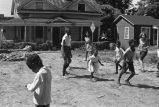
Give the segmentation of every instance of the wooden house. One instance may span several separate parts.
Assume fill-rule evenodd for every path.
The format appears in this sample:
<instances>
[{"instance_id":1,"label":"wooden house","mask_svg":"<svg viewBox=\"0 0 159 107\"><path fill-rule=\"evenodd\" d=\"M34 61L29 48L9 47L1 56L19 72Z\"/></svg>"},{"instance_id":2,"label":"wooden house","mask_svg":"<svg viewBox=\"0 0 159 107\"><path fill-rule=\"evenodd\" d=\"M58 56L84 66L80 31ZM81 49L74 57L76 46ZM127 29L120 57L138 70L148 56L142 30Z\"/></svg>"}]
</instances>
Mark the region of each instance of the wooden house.
<instances>
[{"instance_id":1,"label":"wooden house","mask_svg":"<svg viewBox=\"0 0 159 107\"><path fill-rule=\"evenodd\" d=\"M45 42L48 40L52 42L54 46L56 46L60 45L61 39L64 34L66 26L67 27L69 27L71 31L72 35L72 40L75 41L82 41L84 40L83 36L86 31L90 31L90 27L92 23L95 25L95 29L94 34L93 41L97 41L98 39L98 35L100 35L100 25L102 24L100 21L100 17L101 19L102 12L99 5L97 4L95 0L13 0L12 3L11 13L14 17L15 18L5 21L0 21L0 27L1 31L4 29L6 30L5 34L0 33L2 37L3 35L5 40L15 40L31 42L36 42L38 41Z\"/></svg>"},{"instance_id":2,"label":"wooden house","mask_svg":"<svg viewBox=\"0 0 159 107\"><path fill-rule=\"evenodd\" d=\"M130 39L134 39L135 41L135 45L138 46L139 42L139 36L141 32L144 32L147 36L150 45L158 45L158 29L159 23L158 25L159 20L153 18L149 16L144 16L128 15L120 15L114 20L114 24L116 24L117 34L118 38L121 42L122 47L125 49L129 46L128 43L128 42Z\"/></svg>"}]
</instances>

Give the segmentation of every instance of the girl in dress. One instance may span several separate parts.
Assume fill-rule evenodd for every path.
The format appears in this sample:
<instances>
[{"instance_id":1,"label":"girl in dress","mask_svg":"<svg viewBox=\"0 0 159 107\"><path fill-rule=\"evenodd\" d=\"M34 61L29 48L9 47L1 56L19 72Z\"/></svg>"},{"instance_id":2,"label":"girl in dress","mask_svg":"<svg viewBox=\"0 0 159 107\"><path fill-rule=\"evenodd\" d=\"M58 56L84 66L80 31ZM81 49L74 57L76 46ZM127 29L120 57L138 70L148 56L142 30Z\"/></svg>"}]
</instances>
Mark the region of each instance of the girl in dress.
<instances>
[{"instance_id":1,"label":"girl in dress","mask_svg":"<svg viewBox=\"0 0 159 107\"><path fill-rule=\"evenodd\" d=\"M98 51L96 50L94 50L93 55L89 57L88 62L87 60L88 67L88 71L91 72L91 79L95 80L93 79L96 79L94 77L94 73L98 73L97 72L99 68L99 64L100 62L101 66L105 66L101 63L100 58L98 55Z\"/></svg>"}]
</instances>

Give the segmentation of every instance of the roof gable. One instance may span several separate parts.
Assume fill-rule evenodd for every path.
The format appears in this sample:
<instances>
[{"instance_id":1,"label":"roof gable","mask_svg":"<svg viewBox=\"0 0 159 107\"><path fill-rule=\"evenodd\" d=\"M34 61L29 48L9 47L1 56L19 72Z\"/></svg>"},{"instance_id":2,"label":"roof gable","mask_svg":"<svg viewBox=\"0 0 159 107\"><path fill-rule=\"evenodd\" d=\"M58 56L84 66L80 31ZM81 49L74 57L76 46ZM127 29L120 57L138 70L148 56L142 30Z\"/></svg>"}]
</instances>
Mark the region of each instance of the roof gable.
<instances>
[{"instance_id":1,"label":"roof gable","mask_svg":"<svg viewBox=\"0 0 159 107\"><path fill-rule=\"evenodd\" d=\"M118 23L121 19L123 19L129 23L133 25L153 25L155 20L155 19L150 16L144 16L130 15L119 15L114 21L114 23Z\"/></svg>"},{"instance_id":2,"label":"roof gable","mask_svg":"<svg viewBox=\"0 0 159 107\"><path fill-rule=\"evenodd\" d=\"M69 21L60 17L57 17L57 18L49 20L48 23L56 23L56 22L60 23L64 23L69 22Z\"/></svg>"},{"instance_id":3,"label":"roof gable","mask_svg":"<svg viewBox=\"0 0 159 107\"><path fill-rule=\"evenodd\" d=\"M43 3L43 10L57 10L58 7L54 6L49 2L45 0L37 0L39 1L35 0L33 0L29 2L22 7L20 8L23 9L29 9L27 10L32 9L30 10L34 9L35 11L36 7L36 3L39 2Z\"/></svg>"},{"instance_id":4,"label":"roof gable","mask_svg":"<svg viewBox=\"0 0 159 107\"><path fill-rule=\"evenodd\" d=\"M74 0L70 1L64 0L13 0L12 3L12 10L11 10L13 14L15 7L16 5L18 9L19 10L24 7L26 7L27 4L29 7L30 2L34 3L32 2L35 1L33 2L38 1L44 1L48 3L50 5L55 8L56 6L56 9L62 10L66 10L80 1L82 1L88 5L90 9L95 11L99 13L100 13L102 12L100 7L96 2L95 0Z\"/></svg>"},{"instance_id":5,"label":"roof gable","mask_svg":"<svg viewBox=\"0 0 159 107\"><path fill-rule=\"evenodd\" d=\"M78 11L78 4L81 3L85 4L86 11L93 12L103 13L102 12L100 6L97 4L95 0L74 0L74 2L69 3L69 4L64 6L65 9L68 10L73 10Z\"/></svg>"}]
</instances>

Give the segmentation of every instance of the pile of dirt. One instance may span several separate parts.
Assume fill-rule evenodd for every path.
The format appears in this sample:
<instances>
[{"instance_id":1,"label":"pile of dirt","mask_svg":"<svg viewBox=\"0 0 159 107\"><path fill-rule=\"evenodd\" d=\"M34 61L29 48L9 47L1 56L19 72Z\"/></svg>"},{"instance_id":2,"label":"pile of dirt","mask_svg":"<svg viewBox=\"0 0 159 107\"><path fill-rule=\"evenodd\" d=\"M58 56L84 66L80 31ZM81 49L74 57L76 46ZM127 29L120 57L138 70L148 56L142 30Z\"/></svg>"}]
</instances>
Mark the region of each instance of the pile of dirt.
<instances>
[{"instance_id":1,"label":"pile of dirt","mask_svg":"<svg viewBox=\"0 0 159 107\"><path fill-rule=\"evenodd\" d=\"M4 53L0 54L0 61L21 61L25 59L25 56L26 52L24 51L17 51L9 53Z\"/></svg>"},{"instance_id":2,"label":"pile of dirt","mask_svg":"<svg viewBox=\"0 0 159 107\"><path fill-rule=\"evenodd\" d=\"M24 46L26 47L20 50L14 50L10 53L1 53L0 56L0 61L21 61L25 60L26 55L30 54L32 50L31 46Z\"/></svg>"}]
</instances>

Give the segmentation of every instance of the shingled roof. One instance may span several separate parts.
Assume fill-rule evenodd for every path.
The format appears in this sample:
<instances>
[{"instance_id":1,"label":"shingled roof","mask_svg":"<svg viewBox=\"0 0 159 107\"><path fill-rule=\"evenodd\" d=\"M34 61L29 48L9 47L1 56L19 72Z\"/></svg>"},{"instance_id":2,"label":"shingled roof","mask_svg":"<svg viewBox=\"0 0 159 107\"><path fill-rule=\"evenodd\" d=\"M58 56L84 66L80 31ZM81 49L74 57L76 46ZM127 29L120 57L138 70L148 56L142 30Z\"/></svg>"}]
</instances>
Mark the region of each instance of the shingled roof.
<instances>
[{"instance_id":1,"label":"shingled roof","mask_svg":"<svg viewBox=\"0 0 159 107\"><path fill-rule=\"evenodd\" d=\"M126 21L133 25L154 25L155 23L155 19L153 17L149 16L144 16L130 15L119 15L114 21L114 23L118 23L121 19L127 20Z\"/></svg>"},{"instance_id":2,"label":"shingled roof","mask_svg":"<svg viewBox=\"0 0 159 107\"><path fill-rule=\"evenodd\" d=\"M58 8L58 9L62 10L60 9L65 9L63 10L67 9L64 7L68 7L66 6L69 5L79 1L80 0L74 0L70 1L64 0L45 0L47 1ZM11 12L13 13L13 9L15 5L18 5L18 9L19 8L28 3L33 0L13 0L12 3L12 8ZM98 10L96 11L101 13L102 12L100 8L99 4L97 4L95 0L82 0L88 3L90 5L95 9Z\"/></svg>"}]
</instances>

